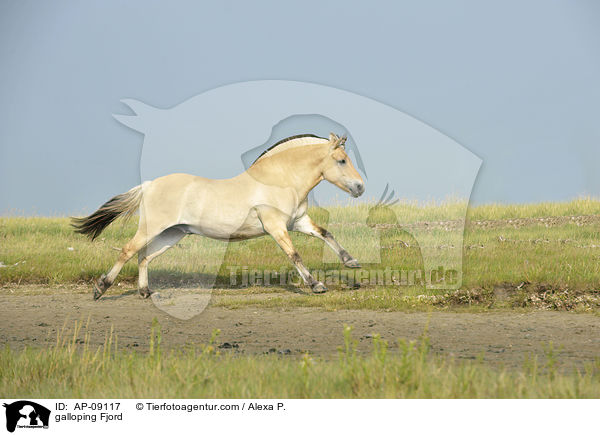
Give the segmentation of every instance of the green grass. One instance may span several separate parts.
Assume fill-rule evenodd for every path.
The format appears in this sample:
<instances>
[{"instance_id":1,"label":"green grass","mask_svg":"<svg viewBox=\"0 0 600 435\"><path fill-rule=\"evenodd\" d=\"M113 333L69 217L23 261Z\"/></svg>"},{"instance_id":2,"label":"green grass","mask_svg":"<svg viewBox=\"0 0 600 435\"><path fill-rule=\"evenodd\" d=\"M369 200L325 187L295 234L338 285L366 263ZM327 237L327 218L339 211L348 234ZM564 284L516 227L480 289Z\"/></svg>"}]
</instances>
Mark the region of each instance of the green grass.
<instances>
[{"instance_id":1,"label":"green grass","mask_svg":"<svg viewBox=\"0 0 600 435\"><path fill-rule=\"evenodd\" d=\"M381 264L363 264L364 268L420 270L424 264L419 247L462 258L463 274L462 287L455 291L425 289L423 285L366 285L357 290L343 285L331 285L328 294L312 296L303 285L300 292L293 286L260 286L238 287L229 285L229 266L243 266L258 270L291 270L288 260L268 237L229 245L199 237L188 237L150 265L151 287L197 286L207 272L219 273L212 304L232 308L253 305L267 307L312 307L324 309L425 310L553 309L600 313L600 219L600 201L583 199L566 203L515 205L487 205L468 209L463 246L456 246L456 234L448 217L460 218L465 206L458 202L423 205L404 203L393 206L394 215L384 208L378 216L366 205L332 207L327 215L320 209L310 213L339 239L351 235L357 243L348 250L361 260L360 244L375 233L380 239ZM167 352L160 347L160 329L155 325L147 354L119 349L117 337L110 336L104 346L92 350L85 335L81 345L79 325L70 340L59 337L51 348L0 349L0 397L58 397L286 398L600 398L600 361L571 372L558 370L551 343L547 347L545 360L525 359L521 368L508 370L487 365L481 360L465 362L430 354L426 336L417 342L399 342L398 350L389 350L386 342L374 335L372 352L359 355L349 329L345 328L345 345L335 359L322 359L309 355L298 358L274 355L243 355L230 352L220 353L214 340L204 346L183 348ZM0 293L20 285L73 286L73 291L88 290L91 281L112 267L119 250L135 231L135 222L114 224L93 243L72 232L67 218L9 217L0 219L0 277ZM294 242L309 269L322 269L324 246L320 241L301 235L293 235ZM133 261L126 265L119 279L125 286L108 290L116 293L135 286L138 265ZM592 216L588 219L570 219L569 216ZM343 270L336 262L325 267ZM419 246L414 234L421 234Z\"/></svg>"},{"instance_id":2,"label":"green grass","mask_svg":"<svg viewBox=\"0 0 600 435\"><path fill-rule=\"evenodd\" d=\"M363 265L363 269L423 270L423 258L419 247L432 256L462 258L463 281L461 289L456 292L426 289L421 285L367 285L357 292L343 285L330 285L330 292L320 297L290 293L294 286L270 286L268 298L241 298L236 296L253 294L249 288L233 288L229 283L230 266L246 266L251 270L292 270L288 260L269 237L229 244L191 235L153 262L150 268L150 286L157 287L198 285L206 273L218 273L217 286L226 289L220 292L223 297L214 303L233 307L250 304L269 306L318 306L330 309L356 308L379 309L404 309L420 305L447 306L459 304L483 307L512 307L533 306L553 309L596 310L600 309L600 220L594 220L600 213L600 200L581 199L570 202L517 205L485 205L468 209L462 250L459 239L461 226L454 230L447 217L460 218L466 204L458 202L424 205L401 203L375 214L367 204L331 207L328 215L321 209L313 209L310 213L317 221L325 224L337 238L349 240L348 251L360 260L366 256L360 245L374 235L379 238L381 263ZM110 227L94 243L72 232L67 218L9 217L0 219L0 260L6 267L0 267L0 286L27 284L57 285L62 284L89 284L112 266L120 249L135 232L136 222L117 223ZM293 241L309 269L345 269L334 259L324 266L323 261L330 254L322 242L304 235L293 234ZM130 286L136 284L137 261L130 261L118 279ZM568 216L591 216L591 220L570 220ZM537 219L553 216L551 223ZM422 221L434 224L425 227L419 226ZM419 245L414 235L419 235Z\"/></svg>"},{"instance_id":3,"label":"green grass","mask_svg":"<svg viewBox=\"0 0 600 435\"><path fill-rule=\"evenodd\" d=\"M206 345L193 348L184 348L166 353L161 348L160 328L155 323L150 340L150 352L142 354L119 350L116 339L111 335L103 346L96 349L78 345L79 328L70 340L58 338L55 346L45 349L29 348L16 352L7 347L0 351L0 397L67 398L149 398L153 397L174 398L323 398L600 398L600 361L581 370L565 373L557 370L552 345L547 345L545 361L527 359L520 370L485 367L481 361L461 362L430 355L427 336L416 342L399 341L399 351L389 352L387 342L374 335L372 352L359 356L349 327L344 328L345 344L336 360L322 360L306 354L300 358L269 355L251 356L219 353L214 339Z\"/></svg>"}]
</instances>

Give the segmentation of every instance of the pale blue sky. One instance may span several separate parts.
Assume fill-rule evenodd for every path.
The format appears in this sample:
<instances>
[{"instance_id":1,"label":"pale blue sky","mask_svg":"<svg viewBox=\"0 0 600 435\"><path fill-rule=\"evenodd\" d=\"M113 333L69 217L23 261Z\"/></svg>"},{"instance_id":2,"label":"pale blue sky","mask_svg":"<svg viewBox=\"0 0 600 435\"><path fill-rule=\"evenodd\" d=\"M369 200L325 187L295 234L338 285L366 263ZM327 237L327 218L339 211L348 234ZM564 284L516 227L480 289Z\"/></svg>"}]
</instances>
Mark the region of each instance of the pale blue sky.
<instances>
[{"instance_id":1,"label":"pale blue sky","mask_svg":"<svg viewBox=\"0 0 600 435\"><path fill-rule=\"evenodd\" d=\"M220 2L205 6L196 2L101 1L89 2L0 1L0 213L70 214L93 210L111 196L138 184L142 136L115 121L112 113L131 113L119 100L130 97L161 108L168 108L215 87L247 80L279 79L317 83L367 96L409 114L453 139L484 160L472 194L473 203L565 200L585 194L600 195L600 54L600 3L592 1L480 1L367 3L355 6L347 2L299 2L297 6L272 2ZM240 165L239 154L231 159L234 168Z\"/></svg>"}]
</instances>

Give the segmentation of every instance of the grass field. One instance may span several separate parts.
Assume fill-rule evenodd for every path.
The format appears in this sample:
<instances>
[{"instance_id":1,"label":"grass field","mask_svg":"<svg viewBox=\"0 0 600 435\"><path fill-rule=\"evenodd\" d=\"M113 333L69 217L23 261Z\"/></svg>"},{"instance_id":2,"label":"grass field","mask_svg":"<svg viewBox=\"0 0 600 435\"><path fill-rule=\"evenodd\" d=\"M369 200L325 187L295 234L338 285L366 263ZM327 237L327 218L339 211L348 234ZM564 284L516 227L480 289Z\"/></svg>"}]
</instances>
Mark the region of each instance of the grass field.
<instances>
[{"instance_id":1,"label":"grass field","mask_svg":"<svg viewBox=\"0 0 600 435\"><path fill-rule=\"evenodd\" d=\"M456 290L428 290L422 283L351 286L335 282L324 295L313 295L304 286L231 284L230 268L244 266L257 271L292 270L288 260L269 237L229 244L190 236L151 264L150 284L154 289L178 287L195 288L211 273L218 275L212 305L227 308L250 306L291 310L298 306L329 310L362 309L391 311L432 310L478 311L505 310L562 310L600 314L600 201L584 198L573 202L523 205L489 205L470 208L464 222L460 220L461 203L422 205L403 203L372 213L368 205L348 206L311 210L311 215L339 238L350 237L357 247L348 250L361 261L360 243L375 234L380 243L380 264L363 264L363 268L423 270L423 251L462 260L462 285ZM55 346L12 349L7 346L0 352L0 397L224 397L247 398L278 397L404 397L419 398L530 397L551 398L600 397L600 359L571 371L557 370L555 351L551 343L546 343L545 358L528 357L519 369L486 365L483 360L467 361L430 353L427 336L416 342L401 341L390 351L387 343L374 334L371 354L358 353L349 327L345 329L345 345L334 359L309 355L289 357L275 355L220 353L215 342L163 351L159 325L154 324L148 353L119 349L117 336L110 336L104 346L91 348L77 330L69 341L60 334ZM113 225L94 242L72 232L68 218L16 217L0 217L0 293L26 295L28 286L34 286L36 296L58 287L74 292L90 292L91 283L112 266L122 245L135 233L135 221ZM295 233L292 238L306 265L313 270L325 268L344 270L336 261L323 266L323 242ZM136 287L137 263L127 263L110 294L123 293Z\"/></svg>"},{"instance_id":2,"label":"grass field","mask_svg":"<svg viewBox=\"0 0 600 435\"><path fill-rule=\"evenodd\" d=\"M374 232L381 241L381 263L372 267L414 270L423 269L423 261L413 235L414 231L426 231L431 250L463 257L463 279L461 289L454 291L424 289L424 284L365 286L358 292L342 284L329 286L331 291L319 297L304 293L288 298L294 286L272 286L268 288L269 298L238 298L240 294L265 293L264 286L240 288L240 281L231 286L230 266L246 266L251 270L292 270L288 260L269 237L229 244L191 235L153 262L150 268L150 285L155 288L199 285L206 273L217 273L217 293L223 296L217 304L231 307L256 304L269 307L290 306L312 306L330 309L356 308L397 310L460 306L474 309L529 307L586 311L597 311L600 307L600 202L589 198L563 203L549 203L522 205L489 205L469 208L462 247L455 242L462 229L461 222L447 221L447 216L455 216L464 204L453 203L419 206L405 202L394 206L391 221L388 213L374 219L374 226L363 222L369 205L342 206L329 209L329 217L320 209L311 210L313 217L324 224L339 238L349 231L360 246L361 237ZM0 286L27 284L61 285L66 284L89 284L112 266L121 247L135 232L136 222L114 224L92 244L84 237L73 233L67 218L0 217ZM293 240L309 269L323 269L324 243L308 236L293 234ZM119 280L128 287L135 286L137 263L131 260L122 271ZM339 263L331 263L326 267L343 270ZM360 260L362 253L348 250ZM449 243L447 233L454 237L454 244Z\"/></svg>"},{"instance_id":3,"label":"grass field","mask_svg":"<svg viewBox=\"0 0 600 435\"><path fill-rule=\"evenodd\" d=\"M375 335L371 354L358 355L351 328L344 327L344 344L335 360L322 360L306 354L300 359L271 355L253 356L239 356L219 353L216 342L218 330L213 333L215 339L201 347L185 348L167 353L162 352L160 326L154 323L150 340L150 351L144 354L119 350L116 338L109 336L104 346L94 349L77 345L81 335L78 326L71 339L58 337L55 345L47 349L28 349L15 353L7 347L0 351L0 397L63 398L153 398L398 398L596 398L600 396L600 361L570 373L556 371L553 346L548 344L543 362L534 358L526 361L520 370L507 370L487 367L479 361L461 362L430 355L426 335L418 341L399 343L399 351L388 353L388 343Z\"/></svg>"}]
</instances>

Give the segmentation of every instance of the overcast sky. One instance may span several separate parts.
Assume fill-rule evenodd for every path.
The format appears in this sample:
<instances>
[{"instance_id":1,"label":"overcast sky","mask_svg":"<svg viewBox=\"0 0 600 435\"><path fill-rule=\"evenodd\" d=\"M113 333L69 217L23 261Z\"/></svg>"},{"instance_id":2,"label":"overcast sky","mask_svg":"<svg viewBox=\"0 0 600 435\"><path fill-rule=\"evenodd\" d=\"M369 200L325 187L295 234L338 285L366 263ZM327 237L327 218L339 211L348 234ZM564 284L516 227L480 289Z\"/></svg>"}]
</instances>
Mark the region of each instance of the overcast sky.
<instances>
[{"instance_id":1,"label":"overcast sky","mask_svg":"<svg viewBox=\"0 0 600 435\"><path fill-rule=\"evenodd\" d=\"M553 201L566 200L587 194L600 196L600 3L592 1L475 1L390 3L298 2L298 6L263 2L153 2L144 1L48 2L0 0L0 213L56 215L90 211L112 196L140 183L139 162L143 136L114 120L112 113L131 114L119 100L130 97L160 108L169 108L210 89L242 81L270 79L295 80L326 85L368 97L407 113L455 140L483 160L471 199L473 203ZM231 158L232 169L240 165L240 155Z\"/></svg>"}]
</instances>

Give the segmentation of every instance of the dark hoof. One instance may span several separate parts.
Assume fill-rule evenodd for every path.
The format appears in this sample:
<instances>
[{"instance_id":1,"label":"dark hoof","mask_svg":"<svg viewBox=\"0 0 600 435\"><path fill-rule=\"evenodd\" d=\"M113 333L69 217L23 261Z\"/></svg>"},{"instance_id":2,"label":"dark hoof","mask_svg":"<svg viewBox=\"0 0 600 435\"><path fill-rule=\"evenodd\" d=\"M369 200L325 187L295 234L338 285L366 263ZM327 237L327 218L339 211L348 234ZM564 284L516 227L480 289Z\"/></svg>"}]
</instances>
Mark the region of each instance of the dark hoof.
<instances>
[{"instance_id":1,"label":"dark hoof","mask_svg":"<svg viewBox=\"0 0 600 435\"><path fill-rule=\"evenodd\" d=\"M357 260L353 258L347 259L349 260L344 261L344 265L349 268L360 268L361 266Z\"/></svg>"},{"instance_id":2,"label":"dark hoof","mask_svg":"<svg viewBox=\"0 0 600 435\"><path fill-rule=\"evenodd\" d=\"M97 300L105 293L108 286L106 286L105 281L105 275L102 275L100 279L95 283L94 282L93 295L93 300Z\"/></svg>"},{"instance_id":3,"label":"dark hoof","mask_svg":"<svg viewBox=\"0 0 600 435\"><path fill-rule=\"evenodd\" d=\"M318 294L324 293L328 290L324 285L324 284L320 282L317 282L310 286L313 293Z\"/></svg>"},{"instance_id":4,"label":"dark hoof","mask_svg":"<svg viewBox=\"0 0 600 435\"><path fill-rule=\"evenodd\" d=\"M98 300L103 294L103 292L99 290L100 289L96 286L98 285L94 285L93 298L94 300Z\"/></svg>"},{"instance_id":5,"label":"dark hoof","mask_svg":"<svg viewBox=\"0 0 600 435\"><path fill-rule=\"evenodd\" d=\"M142 298L145 299L149 298L152 294L152 293L148 287L144 287L139 289L139 293Z\"/></svg>"}]
</instances>

